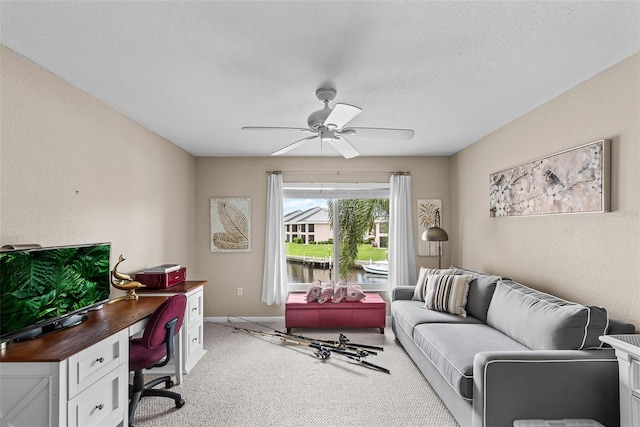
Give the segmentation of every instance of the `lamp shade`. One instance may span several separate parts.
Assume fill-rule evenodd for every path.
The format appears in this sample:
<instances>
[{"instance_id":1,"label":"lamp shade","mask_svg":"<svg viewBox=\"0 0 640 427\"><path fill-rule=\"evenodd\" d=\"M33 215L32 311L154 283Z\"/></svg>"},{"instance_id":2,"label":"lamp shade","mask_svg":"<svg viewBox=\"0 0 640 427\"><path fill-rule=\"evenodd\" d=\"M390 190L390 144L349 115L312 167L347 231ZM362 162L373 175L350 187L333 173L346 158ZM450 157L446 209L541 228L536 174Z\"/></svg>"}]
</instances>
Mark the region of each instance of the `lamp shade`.
<instances>
[{"instance_id":1,"label":"lamp shade","mask_svg":"<svg viewBox=\"0 0 640 427\"><path fill-rule=\"evenodd\" d=\"M439 227L430 227L422 233L422 240L431 241L448 241L448 236L445 230Z\"/></svg>"}]
</instances>

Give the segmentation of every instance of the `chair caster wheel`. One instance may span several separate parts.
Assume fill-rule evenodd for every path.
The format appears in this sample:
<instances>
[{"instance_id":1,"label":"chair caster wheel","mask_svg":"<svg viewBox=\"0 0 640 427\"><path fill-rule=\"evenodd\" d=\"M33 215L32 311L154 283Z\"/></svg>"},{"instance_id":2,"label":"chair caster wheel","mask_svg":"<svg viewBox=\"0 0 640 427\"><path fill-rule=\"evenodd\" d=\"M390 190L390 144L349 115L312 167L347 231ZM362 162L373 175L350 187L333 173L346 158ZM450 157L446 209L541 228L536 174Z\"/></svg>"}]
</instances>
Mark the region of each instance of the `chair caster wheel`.
<instances>
[{"instance_id":1,"label":"chair caster wheel","mask_svg":"<svg viewBox=\"0 0 640 427\"><path fill-rule=\"evenodd\" d=\"M173 387L175 385L173 381L171 380L169 380L165 382L165 389L169 389Z\"/></svg>"},{"instance_id":2,"label":"chair caster wheel","mask_svg":"<svg viewBox=\"0 0 640 427\"><path fill-rule=\"evenodd\" d=\"M184 399L179 399L181 400L176 400L175 403L176 408L178 409L184 406L186 402L185 401Z\"/></svg>"}]
</instances>

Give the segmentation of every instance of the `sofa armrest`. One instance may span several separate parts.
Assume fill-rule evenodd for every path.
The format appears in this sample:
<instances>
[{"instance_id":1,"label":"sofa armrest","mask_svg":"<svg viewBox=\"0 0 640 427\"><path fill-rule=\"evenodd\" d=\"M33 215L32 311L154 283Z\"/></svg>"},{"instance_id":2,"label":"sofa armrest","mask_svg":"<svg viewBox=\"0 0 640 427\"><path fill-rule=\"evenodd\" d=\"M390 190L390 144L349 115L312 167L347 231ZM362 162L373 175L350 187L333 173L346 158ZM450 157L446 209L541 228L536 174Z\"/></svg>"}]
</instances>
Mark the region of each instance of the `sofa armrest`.
<instances>
[{"instance_id":1,"label":"sofa armrest","mask_svg":"<svg viewBox=\"0 0 640 427\"><path fill-rule=\"evenodd\" d=\"M512 427L514 420L521 419L593 419L607 426L617 426L619 422L619 406L618 367L614 352L609 349L584 351L560 350L543 351L491 352L478 353L474 358L473 423L474 427Z\"/></svg>"},{"instance_id":2,"label":"sofa armrest","mask_svg":"<svg viewBox=\"0 0 640 427\"><path fill-rule=\"evenodd\" d=\"M392 291L392 301L399 300L411 300L414 294L415 290L415 286L397 286Z\"/></svg>"}]
</instances>

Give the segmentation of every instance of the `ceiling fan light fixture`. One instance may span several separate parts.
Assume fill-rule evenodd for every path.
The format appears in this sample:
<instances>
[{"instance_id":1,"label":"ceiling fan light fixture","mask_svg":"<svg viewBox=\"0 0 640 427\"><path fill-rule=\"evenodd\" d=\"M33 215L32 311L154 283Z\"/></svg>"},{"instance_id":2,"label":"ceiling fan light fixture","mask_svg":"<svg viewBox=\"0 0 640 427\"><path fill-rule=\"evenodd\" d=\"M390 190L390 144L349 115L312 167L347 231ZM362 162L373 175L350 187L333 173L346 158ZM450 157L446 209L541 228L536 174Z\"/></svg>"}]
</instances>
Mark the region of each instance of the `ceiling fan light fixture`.
<instances>
[{"instance_id":1,"label":"ceiling fan light fixture","mask_svg":"<svg viewBox=\"0 0 640 427\"><path fill-rule=\"evenodd\" d=\"M358 107L350 104L338 103L331 109L328 104L335 98L337 91L332 88L322 87L316 90L316 95L319 100L324 103L324 108L313 112L309 115L307 120L308 128L249 126L242 127L243 130L294 130L313 134L298 140L271 154L275 156L283 154L299 147L314 139L320 140L321 156L322 158L322 143L330 143L343 157L349 159L361 154L344 136L355 136L369 138L398 139L411 139L414 135L414 131L410 129L370 128L361 127L345 128L345 126L363 110Z\"/></svg>"}]
</instances>

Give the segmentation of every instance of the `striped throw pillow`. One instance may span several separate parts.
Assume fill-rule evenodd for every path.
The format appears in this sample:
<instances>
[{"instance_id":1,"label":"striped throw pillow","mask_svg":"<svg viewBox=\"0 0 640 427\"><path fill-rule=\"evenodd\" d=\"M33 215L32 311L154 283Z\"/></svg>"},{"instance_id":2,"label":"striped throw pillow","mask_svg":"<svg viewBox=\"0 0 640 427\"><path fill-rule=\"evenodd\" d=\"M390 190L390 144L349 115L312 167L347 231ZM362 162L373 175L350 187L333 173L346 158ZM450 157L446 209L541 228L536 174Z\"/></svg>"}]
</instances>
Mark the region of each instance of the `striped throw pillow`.
<instances>
[{"instance_id":1,"label":"striped throw pillow","mask_svg":"<svg viewBox=\"0 0 640 427\"><path fill-rule=\"evenodd\" d=\"M425 303L425 308L441 312L445 312L458 315L462 317L468 317L465 309L469 287L472 276L468 275L430 275L427 280Z\"/></svg>"},{"instance_id":2,"label":"striped throw pillow","mask_svg":"<svg viewBox=\"0 0 640 427\"><path fill-rule=\"evenodd\" d=\"M455 273L453 269L432 269L421 267L420 270L417 282L412 300L425 301L427 279L429 275L442 274L453 274Z\"/></svg>"}]
</instances>

